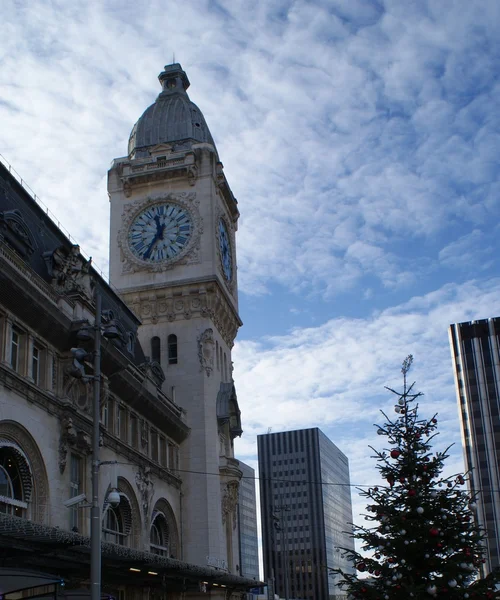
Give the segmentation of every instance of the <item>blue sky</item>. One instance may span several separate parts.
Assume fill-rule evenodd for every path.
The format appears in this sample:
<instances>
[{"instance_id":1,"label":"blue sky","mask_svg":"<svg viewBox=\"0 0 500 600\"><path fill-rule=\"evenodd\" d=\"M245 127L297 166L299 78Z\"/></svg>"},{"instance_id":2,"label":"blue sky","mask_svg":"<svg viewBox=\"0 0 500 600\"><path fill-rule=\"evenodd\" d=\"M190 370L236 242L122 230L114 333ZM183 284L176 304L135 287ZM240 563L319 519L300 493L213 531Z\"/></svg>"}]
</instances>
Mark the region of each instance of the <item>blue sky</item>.
<instances>
[{"instance_id":1,"label":"blue sky","mask_svg":"<svg viewBox=\"0 0 500 600\"><path fill-rule=\"evenodd\" d=\"M365 0L254 0L208 0L49 2L4 1L0 62L0 150L98 265L107 270L108 227L107 168L113 158L125 155L130 128L160 91L156 76L175 54L191 80L190 97L204 112L241 212L237 244L241 315L244 323L234 350L235 377L245 433L237 448L240 457L254 465L257 433L318 425L350 457L352 482L362 484L375 481L368 443L376 443L373 426L380 408L390 409L391 401L382 387L399 383L399 365L409 352L415 356L414 378L425 395L420 407L425 414L440 412L442 446L455 440L449 470L462 468L461 446L447 328L453 322L500 315L499 232L500 200L499 164L500 148L500 3L496 0ZM354 492L356 515L361 508Z\"/></svg>"}]
</instances>

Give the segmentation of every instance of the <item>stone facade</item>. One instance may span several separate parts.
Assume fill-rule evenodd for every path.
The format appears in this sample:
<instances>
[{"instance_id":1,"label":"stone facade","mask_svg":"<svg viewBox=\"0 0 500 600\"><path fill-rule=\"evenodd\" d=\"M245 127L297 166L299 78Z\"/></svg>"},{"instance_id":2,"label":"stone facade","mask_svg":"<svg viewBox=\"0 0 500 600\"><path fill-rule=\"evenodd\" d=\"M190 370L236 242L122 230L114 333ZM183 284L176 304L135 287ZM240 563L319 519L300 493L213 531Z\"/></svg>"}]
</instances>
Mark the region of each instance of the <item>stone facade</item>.
<instances>
[{"instance_id":1,"label":"stone facade","mask_svg":"<svg viewBox=\"0 0 500 600\"><path fill-rule=\"evenodd\" d=\"M235 244L238 210L205 122L183 95L183 102L193 113L192 131L202 122L205 137L170 144L168 139L138 149L133 144L151 134L140 122L134 127L129 157L115 160L109 173L111 213L110 280L120 296L107 284L9 172L0 163L0 556L5 566L55 570L72 585L89 585L90 513L83 502L66 507L71 497L91 497L92 423L94 357L92 353L97 293L102 299L102 332L113 328L115 337L101 343L99 503L102 507L103 543L103 590L130 599L148 595L159 598L196 597L238 597L250 584L239 576L237 508L240 470L232 448L234 437L241 434L240 414L232 377L231 349L240 323L238 312ZM189 241L176 255L155 261L141 259L130 245L129 231L140 212L159 205L183 211L189 221ZM171 65L159 78L172 94L172 76L186 87L187 78L178 65ZM116 489L121 497L118 507L110 505L107 494ZM72 349L80 348L85 356L78 362ZM163 239L166 225L158 222L159 239ZM20 554L10 553L14 543Z\"/></svg>"},{"instance_id":2,"label":"stone facade","mask_svg":"<svg viewBox=\"0 0 500 600\"><path fill-rule=\"evenodd\" d=\"M136 125L133 132L150 128L149 146L138 148L132 144L129 156L114 160L108 176L108 192L111 206L110 279L125 302L142 320L138 335L142 346L147 354L155 338L159 353L159 361L166 374L167 393L174 396L186 412L186 419L192 433L184 444L185 451L181 453L182 479L183 479L183 518L184 552L187 560L196 564L214 563L233 574L239 574L237 510L227 510L228 503L237 498L238 483L242 476L232 448L236 429L217 415L217 400L222 384L232 383L231 351L240 321L238 316L235 235L237 229L238 208L227 182L214 144L196 139L168 139L192 135L189 122L184 134L163 119L172 119L172 110L167 110L169 102L175 107L184 102L186 110L201 114L190 101L179 82L187 79L179 64L164 68L169 77L177 76L178 89L161 93L154 111L149 109ZM131 225L150 207L166 205L184 210L191 222L190 241L172 256L154 260L145 252L141 259L131 243ZM219 226L223 222L229 237L227 249L221 244ZM174 335L177 343L175 363L169 355L169 338ZM148 111L158 115L163 108L158 123L150 120L144 124ZM224 273L224 261L230 255L230 278ZM239 411L235 394L233 398L233 412L239 423ZM147 230L142 238L155 248L155 239L148 236Z\"/></svg>"}]
</instances>

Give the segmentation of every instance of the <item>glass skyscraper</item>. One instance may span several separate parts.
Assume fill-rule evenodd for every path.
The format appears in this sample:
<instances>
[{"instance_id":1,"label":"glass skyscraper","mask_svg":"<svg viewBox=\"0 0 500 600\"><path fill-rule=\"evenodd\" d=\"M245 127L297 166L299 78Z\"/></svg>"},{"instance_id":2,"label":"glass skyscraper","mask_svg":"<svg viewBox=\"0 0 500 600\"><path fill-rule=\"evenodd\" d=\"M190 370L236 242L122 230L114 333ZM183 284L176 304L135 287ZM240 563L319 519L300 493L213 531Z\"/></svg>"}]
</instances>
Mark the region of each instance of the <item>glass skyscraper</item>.
<instances>
[{"instance_id":1,"label":"glass skyscraper","mask_svg":"<svg viewBox=\"0 0 500 600\"><path fill-rule=\"evenodd\" d=\"M282 598L312 600L339 600L347 597L336 585L336 578L330 574L330 569L339 567L350 573L353 567L342 557L339 547L354 548L354 542L347 532L352 530L352 512L348 458L317 428L259 435L258 442L264 569L265 580L274 579L276 592Z\"/></svg>"},{"instance_id":2,"label":"glass skyscraper","mask_svg":"<svg viewBox=\"0 0 500 600\"><path fill-rule=\"evenodd\" d=\"M239 538L240 548L240 575L259 582L258 539L257 520L256 501L255 470L251 467L240 461L239 460L239 467L244 475L240 481L238 508Z\"/></svg>"},{"instance_id":3,"label":"glass skyscraper","mask_svg":"<svg viewBox=\"0 0 500 600\"><path fill-rule=\"evenodd\" d=\"M455 382L460 415L465 463L469 476L471 492L478 494L477 501L477 520L479 525L486 530L487 554L486 572L500 566L500 476L499 472L500 448L500 318L491 318L451 325L449 330L451 348L454 362Z\"/></svg>"}]
</instances>

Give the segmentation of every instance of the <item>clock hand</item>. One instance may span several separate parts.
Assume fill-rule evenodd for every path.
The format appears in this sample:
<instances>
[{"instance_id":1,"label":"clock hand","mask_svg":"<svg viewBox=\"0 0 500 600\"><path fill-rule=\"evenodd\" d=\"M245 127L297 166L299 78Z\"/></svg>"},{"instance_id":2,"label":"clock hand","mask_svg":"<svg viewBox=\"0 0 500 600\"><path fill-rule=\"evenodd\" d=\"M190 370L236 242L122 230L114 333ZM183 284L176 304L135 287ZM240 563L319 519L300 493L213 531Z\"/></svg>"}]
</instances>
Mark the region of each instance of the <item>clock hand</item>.
<instances>
[{"instance_id":1,"label":"clock hand","mask_svg":"<svg viewBox=\"0 0 500 600\"><path fill-rule=\"evenodd\" d=\"M143 257L145 260L149 259L151 252L157 241L159 239L157 233L153 238L152 242L151 243L146 251L143 256Z\"/></svg>"}]
</instances>

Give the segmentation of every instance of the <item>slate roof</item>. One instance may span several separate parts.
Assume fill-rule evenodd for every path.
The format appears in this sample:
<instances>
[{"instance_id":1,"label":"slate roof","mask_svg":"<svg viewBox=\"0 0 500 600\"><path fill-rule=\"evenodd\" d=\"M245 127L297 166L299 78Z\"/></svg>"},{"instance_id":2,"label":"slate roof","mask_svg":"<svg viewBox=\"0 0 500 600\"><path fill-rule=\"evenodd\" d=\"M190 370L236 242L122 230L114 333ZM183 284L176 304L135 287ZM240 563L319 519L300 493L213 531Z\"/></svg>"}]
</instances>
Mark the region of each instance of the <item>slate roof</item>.
<instances>
[{"instance_id":1,"label":"slate roof","mask_svg":"<svg viewBox=\"0 0 500 600\"><path fill-rule=\"evenodd\" d=\"M213 139L200 109L190 100L186 90L189 86L189 81L180 64L177 63L165 66L165 70L158 76L163 89L153 104L147 108L134 126L130 135L128 153L137 158L149 156L148 148L164 143L169 144L174 143L188 145L195 143L206 142L215 146Z\"/></svg>"}]
</instances>

